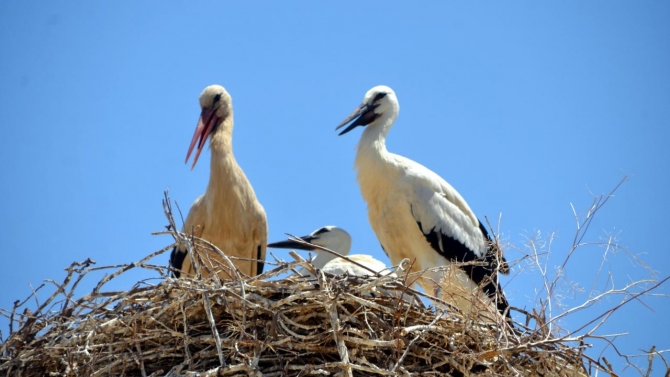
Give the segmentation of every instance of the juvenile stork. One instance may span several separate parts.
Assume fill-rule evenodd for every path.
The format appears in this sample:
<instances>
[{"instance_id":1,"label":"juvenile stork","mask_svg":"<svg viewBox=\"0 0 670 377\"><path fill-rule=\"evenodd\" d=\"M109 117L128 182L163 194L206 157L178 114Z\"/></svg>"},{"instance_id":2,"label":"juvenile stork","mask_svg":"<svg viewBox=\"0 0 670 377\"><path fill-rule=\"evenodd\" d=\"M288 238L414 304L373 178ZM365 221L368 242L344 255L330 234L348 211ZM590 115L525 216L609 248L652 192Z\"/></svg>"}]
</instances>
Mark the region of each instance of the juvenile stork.
<instances>
[{"instance_id":1,"label":"juvenile stork","mask_svg":"<svg viewBox=\"0 0 670 377\"><path fill-rule=\"evenodd\" d=\"M399 114L399 103L393 90L386 86L376 86L367 92L361 105L338 126L336 130L348 125L339 135L344 134L359 126L366 126L358 145L355 161L358 181L363 198L367 202L369 221L381 244L393 264L399 264L405 257L414 263L409 273L435 267L444 266L440 271L429 271L417 281L425 290L467 312L480 309L479 302L489 308L493 302L499 312L509 316L507 302L498 279L498 271L507 273L508 269L504 258L490 238L485 228L477 218L463 198L452 186L434 172L411 160L387 151L385 143L387 134Z\"/></svg>"},{"instance_id":2,"label":"juvenile stork","mask_svg":"<svg viewBox=\"0 0 670 377\"><path fill-rule=\"evenodd\" d=\"M369 270L348 261L333 254L291 239L286 240L269 244L268 248L297 249L311 251L316 253L316 258L311 262L315 267L329 274L336 275L347 273L354 276L373 276L375 271L382 275L386 275L391 273L384 263L368 255L359 254L349 255L352 241L351 236L345 230L335 226L326 226L316 230L307 236L299 237L303 241L316 245L324 247L335 252L367 267Z\"/></svg>"},{"instance_id":3,"label":"juvenile stork","mask_svg":"<svg viewBox=\"0 0 670 377\"><path fill-rule=\"evenodd\" d=\"M204 194L195 200L191 207L183 227L183 232L205 239L217 247L228 256L240 258L232 260L240 271L250 277L262 273L266 253L267 235L267 226L266 215L243 171L235 160L232 149L233 109L231 96L222 86L213 85L205 88L199 98L201 114L186 156L186 163L195 147L195 153L191 170L195 166L207 140L210 140L211 155L209 183ZM170 261L175 277L185 276L194 277L196 272L184 246L180 245L172 250ZM225 271L228 266L213 249L197 257L205 262L201 271L204 278L214 271L223 279L230 279L230 274Z\"/></svg>"}]
</instances>

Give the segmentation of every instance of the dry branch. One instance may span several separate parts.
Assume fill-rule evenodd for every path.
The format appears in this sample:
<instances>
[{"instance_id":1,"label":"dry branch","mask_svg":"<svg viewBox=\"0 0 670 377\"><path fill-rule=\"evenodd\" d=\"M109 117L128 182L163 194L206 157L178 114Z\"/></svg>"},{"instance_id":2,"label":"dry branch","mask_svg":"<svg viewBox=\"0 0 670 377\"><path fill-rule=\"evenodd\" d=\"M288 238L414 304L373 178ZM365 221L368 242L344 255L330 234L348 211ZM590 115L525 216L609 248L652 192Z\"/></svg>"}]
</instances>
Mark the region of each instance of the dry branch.
<instances>
[{"instance_id":1,"label":"dry branch","mask_svg":"<svg viewBox=\"0 0 670 377\"><path fill-rule=\"evenodd\" d=\"M10 335L0 346L0 374L10 376L296 376L323 375L362 376L519 376L585 376L587 369L615 376L611 369L584 355L583 337L560 337L549 331L543 311L527 313L515 309L515 316L527 316L526 324L533 322L538 325L532 329L518 323L515 328L480 321L473 312L469 317L458 312L437 313L431 308L425 307L417 297L423 294L406 287L403 279L390 276L366 278L350 276L327 276L299 257L293 262L275 261L276 267L257 277L246 277L237 271L231 281L220 281L214 273L208 280L169 278L167 269L148 264L148 260L167 251L168 246L135 263L118 266L89 293L76 300L74 289L89 272L96 268L90 259L67 268L67 276L52 295L32 312L26 308L34 294L24 301L17 301L7 316L10 320ZM105 291L106 283L131 269L143 269L153 276L160 272L160 280L156 285L142 280L128 291ZM176 231L167 195L163 207L170 223L168 233L191 250L201 247L209 249L214 246ZM316 277L290 274L301 266L315 273ZM414 301L402 299L415 294Z\"/></svg>"}]
</instances>

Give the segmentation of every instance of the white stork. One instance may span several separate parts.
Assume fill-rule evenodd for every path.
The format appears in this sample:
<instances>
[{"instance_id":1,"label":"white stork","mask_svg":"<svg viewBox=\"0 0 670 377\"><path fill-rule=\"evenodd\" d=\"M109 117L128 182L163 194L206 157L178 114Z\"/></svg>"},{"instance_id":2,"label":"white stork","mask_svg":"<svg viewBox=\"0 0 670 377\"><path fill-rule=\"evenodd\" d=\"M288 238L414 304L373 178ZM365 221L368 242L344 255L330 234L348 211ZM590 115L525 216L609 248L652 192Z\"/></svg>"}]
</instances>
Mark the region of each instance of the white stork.
<instances>
[{"instance_id":1,"label":"white stork","mask_svg":"<svg viewBox=\"0 0 670 377\"><path fill-rule=\"evenodd\" d=\"M349 124L339 135L344 134L359 126L366 126L358 145L356 158L357 178L363 198L368 203L368 218L383 248L393 264L399 264L405 257L415 264L409 272L416 272L435 267L445 266L442 272L428 272L418 281L428 293L432 293L466 312L480 309L479 305L472 307L477 302L482 302L489 308L494 302L498 311L509 316L508 304L498 280L498 271L507 273L508 269L504 258L490 238L486 230L459 193L441 177L425 167L407 158L388 152L385 145L386 135L399 114L399 103L393 90L386 86L376 86L367 92L361 105L338 126L336 130Z\"/></svg>"},{"instance_id":2,"label":"white stork","mask_svg":"<svg viewBox=\"0 0 670 377\"><path fill-rule=\"evenodd\" d=\"M335 226L326 226L316 230L307 236L299 237L303 241L329 249L338 253L343 256L348 256L348 258L369 268L370 270L361 267L333 254L291 239L286 240L269 244L268 248L297 249L311 251L315 252L317 256L312 262L313 266L331 275L340 275L346 273L353 276L370 276L374 275L373 271L380 273L382 275L389 275L391 272L384 263L368 255L359 254L349 255L352 241L351 236L345 230Z\"/></svg>"},{"instance_id":3,"label":"white stork","mask_svg":"<svg viewBox=\"0 0 670 377\"><path fill-rule=\"evenodd\" d=\"M205 88L199 98L201 114L186 156L186 163L195 147L195 153L192 170L208 138L211 150L210 179L205 193L193 202L183 227L183 232L205 239L217 247L228 256L240 258L232 260L240 271L250 277L262 273L266 253L267 235L268 230L265 212L258 200L252 187L244 173L234 158L232 147L233 109L231 96L222 86L214 85ZM185 276L195 277L195 270L184 246L180 245L172 250L170 261L175 277ZM198 257L205 262L201 274L205 277L215 270L221 279L230 279L230 274L225 271L228 265L221 260L217 253L212 251Z\"/></svg>"}]
</instances>

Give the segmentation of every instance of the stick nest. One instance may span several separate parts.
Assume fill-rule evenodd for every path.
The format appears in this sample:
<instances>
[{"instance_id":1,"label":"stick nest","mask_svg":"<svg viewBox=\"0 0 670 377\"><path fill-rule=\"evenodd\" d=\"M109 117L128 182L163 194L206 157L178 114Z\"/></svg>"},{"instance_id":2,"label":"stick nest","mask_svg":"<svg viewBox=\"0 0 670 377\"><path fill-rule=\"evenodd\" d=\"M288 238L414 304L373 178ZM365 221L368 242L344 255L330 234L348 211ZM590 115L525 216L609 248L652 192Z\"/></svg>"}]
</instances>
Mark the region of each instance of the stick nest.
<instances>
[{"instance_id":1,"label":"stick nest","mask_svg":"<svg viewBox=\"0 0 670 377\"><path fill-rule=\"evenodd\" d=\"M69 266L66 280L56 286L56 292L33 312L23 308L28 300L15 303L13 311L5 313L10 317L10 335L0 345L0 373L9 376L305 376L313 375L358 376L561 376L588 375L583 365L587 361L579 344L570 346L543 329L540 316L527 313L537 323L534 330L517 323L514 329L507 323L483 323L477 318L465 316L456 311L439 313L427 306L397 277L365 278L350 276L326 276L305 261L278 262L276 267L255 278L238 276L230 281L168 278L165 267L146 264L148 260L168 250L169 246L133 264L116 266L116 272L105 276L91 292L75 300L73 292L84 276L97 268L91 260ZM161 279L141 281L128 291L105 291L106 283L129 270L138 268L160 272ZM173 236L193 248L209 246L199 240L193 240L178 232L170 231ZM315 276L301 277L291 273L301 266L313 271Z\"/></svg>"}]
</instances>

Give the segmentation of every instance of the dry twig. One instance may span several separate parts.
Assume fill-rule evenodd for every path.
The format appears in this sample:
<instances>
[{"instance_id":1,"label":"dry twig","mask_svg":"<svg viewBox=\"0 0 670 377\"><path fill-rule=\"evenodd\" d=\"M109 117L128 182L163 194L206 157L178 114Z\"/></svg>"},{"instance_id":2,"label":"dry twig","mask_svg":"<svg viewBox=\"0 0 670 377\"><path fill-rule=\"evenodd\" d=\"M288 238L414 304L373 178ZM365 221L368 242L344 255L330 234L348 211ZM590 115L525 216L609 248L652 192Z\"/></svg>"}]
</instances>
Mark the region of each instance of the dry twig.
<instances>
[{"instance_id":1,"label":"dry twig","mask_svg":"<svg viewBox=\"0 0 670 377\"><path fill-rule=\"evenodd\" d=\"M549 330L550 319L546 319L543 310L527 313L514 309L514 316L526 316L537 325L532 329L517 323L516 329L480 321L474 313L466 315L456 312L437 314L420 302L411 303L399 297L410 294L427 297L407 287L405 278L385 277L326 276L300 257L294 262L275 261L276 267L256 277L244 277L237 272L231 281L221 281L214 275L207 280L170 278L166 268L149 264L149 259L168 251L166 247L137 262L113 267L115 272L103 278L93 291L76 300L74 289L91 270L92 260L72 264L61 284L56 283L56 292L38 305L35 311L24 310L40 289L36 288L27 300L17 302L7 316L10 320L10 335L0 345L0 374L8 376L81 376L85 375L198 376L305 376L309 375L404 376L442 375L449 376L495 375L500 376L539 375L550 376L587 375L582 366L615 376L604 359L602 363L583 354L589 334L581 336L560 336ZM142 280L128 291L105 291L108 282L132 269L142 269L161 278L157 285ZM192 250L214 246L176 231L169 200L166 195L164 207L170 226L168 233ZM267 280L288 274L302 266L318 277L292 275L283 279ZM385 295L370 296L371 291L389 293Z\"/></svg>"}]
</instances>

